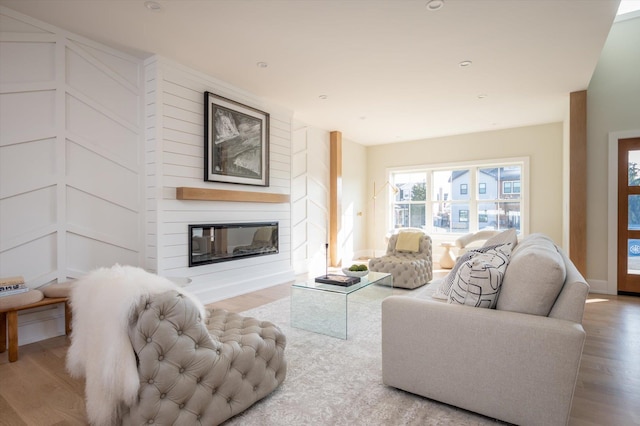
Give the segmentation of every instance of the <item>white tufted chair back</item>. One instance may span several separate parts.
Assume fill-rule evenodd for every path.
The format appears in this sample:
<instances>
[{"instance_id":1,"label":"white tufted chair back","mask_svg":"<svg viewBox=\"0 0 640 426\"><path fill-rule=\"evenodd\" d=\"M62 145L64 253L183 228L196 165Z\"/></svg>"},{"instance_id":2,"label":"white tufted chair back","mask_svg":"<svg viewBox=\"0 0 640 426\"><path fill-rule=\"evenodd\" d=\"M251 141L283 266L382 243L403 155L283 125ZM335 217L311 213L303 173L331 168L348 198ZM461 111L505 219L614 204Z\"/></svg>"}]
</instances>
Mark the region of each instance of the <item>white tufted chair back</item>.
<instances>
[{"instance_id":1,"label":"white tufted chair back","mask_svg":"<svg viewBox=\"0 0 640 426\"><path fill-rule=\"evenodd\" d=\"M137 359L140 384L137 403L121 407L122 424L216 425L244 410L277 388L284 380L286 373L286 364L284 356L286 341L284 334L273 324L221 310L208 310L209 317L202 322L197 308L189 299L174 291L143 298L134 311L130 322L129 335Z\"/></svg>"}]
</instances>

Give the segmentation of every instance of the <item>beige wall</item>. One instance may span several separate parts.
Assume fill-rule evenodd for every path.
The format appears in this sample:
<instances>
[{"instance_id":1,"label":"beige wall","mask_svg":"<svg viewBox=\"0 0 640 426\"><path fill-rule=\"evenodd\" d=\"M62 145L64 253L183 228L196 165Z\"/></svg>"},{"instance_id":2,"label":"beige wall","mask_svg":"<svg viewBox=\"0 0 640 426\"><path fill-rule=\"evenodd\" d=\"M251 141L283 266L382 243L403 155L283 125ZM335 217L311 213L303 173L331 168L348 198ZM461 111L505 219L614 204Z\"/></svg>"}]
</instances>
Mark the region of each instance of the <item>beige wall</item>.
<instances>
[{"instance_id":1,"label":"beige wall","mask_svg":"<svg viewBox=\"0 0 640 426\"><path fill-rule=\"evenodd\" d=\"M623 131L626 136L640 135L640 16L636 18L618 22L613 25L588 88L587 107L587 142L588 146L587 161L588 174L587 181L588 196L587 203L587 276L592 287L603 292L616 293L615 275L610 275L616 269L609 267L608 260L609 250L607 244L609 237L615 238L616 227L609 227L609 220L615 220L615 212L610 218L608 210L610 191L615 196L608 184L608 169L615 166L608 163L608 147L610 134ZM615 252L611 255L615 260Z\"/></svg>"},{"instance_id":2,"label":"beige wall","mask_svg":"<svg viewBox=\"0 0 640 426\"><path fill-rule=\"evenodd\" d=\"M362 190L366 188L367 168L367 150L364 146L343 138L342 155L343 194L342 201L342 226L339 240L342 246L343 264L362 256L367 255L365 214L367 203L366 191Z\"/></svg>"},{"instance_id":3,"label":"beige wall","mask_svg":"<svg viewBox=\"0 0 640 426\"><path fill-rule=\"evenodd\" d=\"M559 244L562 244L563 180L563 123L552 123L541 125L446 137L402 143L373 146L368 148L368 188L372 193L374 180L379 187L386 182L388 169L396 167L450 163L520 157L530 157L530 232L541 232L548 235ZM376 226L375 234L369 233L368 245L377 250L384 249L383 237L388 228L385 213L386 197L379 197L377 201L375 222ZM368 229L373 230L373 219L371 211L368 222Z\"/></svg>"}]
</instances>

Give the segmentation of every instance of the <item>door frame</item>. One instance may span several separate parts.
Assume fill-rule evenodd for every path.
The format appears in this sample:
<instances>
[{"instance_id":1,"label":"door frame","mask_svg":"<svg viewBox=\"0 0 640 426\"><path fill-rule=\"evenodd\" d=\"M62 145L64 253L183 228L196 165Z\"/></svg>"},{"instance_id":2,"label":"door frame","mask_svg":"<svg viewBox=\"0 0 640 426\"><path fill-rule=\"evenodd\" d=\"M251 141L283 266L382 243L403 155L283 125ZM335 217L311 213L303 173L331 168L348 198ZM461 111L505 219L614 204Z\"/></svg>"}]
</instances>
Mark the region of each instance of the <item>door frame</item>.
<instances>
[{"instance_id":1,"label":"door frame","mask_svg":"<svg viewBox=\"0 0 640 426\"><path fill-rule=\"evenodd\" d=\"M608 225L607 223L608 245L608 279L605 288L591 289L600 292L613 295L617 294L617 256L618 258L617 246L618 200L617 201L618 189L618 142L621 139L635 138L640 137L640 129L636 130L609 132L608 153Z\"/></svg>"}]
</instances>

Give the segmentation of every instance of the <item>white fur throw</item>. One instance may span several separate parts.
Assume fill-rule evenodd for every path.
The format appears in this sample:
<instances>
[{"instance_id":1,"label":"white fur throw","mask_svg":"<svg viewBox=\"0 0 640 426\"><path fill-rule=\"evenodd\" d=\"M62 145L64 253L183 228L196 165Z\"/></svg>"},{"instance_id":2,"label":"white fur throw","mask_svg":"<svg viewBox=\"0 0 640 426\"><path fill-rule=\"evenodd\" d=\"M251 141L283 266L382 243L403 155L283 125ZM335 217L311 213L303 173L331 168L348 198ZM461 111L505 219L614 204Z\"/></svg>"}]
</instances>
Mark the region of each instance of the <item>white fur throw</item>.
<instances>
[{"instance_id":1,"label":"white fur throw","mask_svg":"<svg viewBox=\"0 0 640 426\"><path fill-rule=\"evenodd\" d=\"M99 426L116 424L120 402L130 405L134 403L137 398L139 382L135 356L128 334L129 321L134 308L143 296L162 293L171 290L175 290L190 298L201 310L201 319L205 319L205 309L199 301L166 278L155 275L136 267L116 265L110 268L102 268L93 271L76 282L71 292L70 301L73 314L71 344L67 354L66 366L72 377L86 377L85 391L87 415L90 423Z\"/></svg>"}]
</instances>

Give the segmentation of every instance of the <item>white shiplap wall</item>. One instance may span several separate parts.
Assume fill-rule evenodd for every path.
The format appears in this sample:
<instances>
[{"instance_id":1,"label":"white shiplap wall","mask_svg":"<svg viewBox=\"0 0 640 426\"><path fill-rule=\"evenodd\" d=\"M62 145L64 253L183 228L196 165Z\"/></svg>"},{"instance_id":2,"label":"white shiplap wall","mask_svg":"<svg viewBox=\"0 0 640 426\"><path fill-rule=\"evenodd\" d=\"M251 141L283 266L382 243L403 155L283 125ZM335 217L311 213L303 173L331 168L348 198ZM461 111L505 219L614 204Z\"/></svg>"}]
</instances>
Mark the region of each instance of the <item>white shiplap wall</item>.
<instances>
[{"instance_id":1,"label":"white shiplap wall","mask_svg":"<svg viewBox=\"0 0 640 426\"><path fill-rule=\"evenodd\" d=\"M325 273L327 265L327 254L325 245L328 241L329 205L329 132L299 124L294 133L292 155L292 180L293 254L293 262L296 274L302 274L307 273L311 276L317 276Z\"/></svg>"},{"instance_id":2,"label":"white shiplap wall","mask_svg":"<svg viewBox=\"0 0 640 426\"><path fill-rule=\"evenodd\" d=\"M0 6L0 276L23 275L29 287L36 288L53 282L76 278L92 269L117 263L140 265L142 258L142 225L143 221L141 173L141 61ZM20 345L64 333L62 306L23 313L19 318Z\"/></svg>"},{"instance_id":3,"label":"white shiplap wall","mask_svg":"<svg viewBox=\"0 0 640 426\"><path fill-rule=\"evenodd\" d=\"M291 129L292 113L280 107L269 104L246 92L184 66L156 56L145 61L146 101L146 172L147 192L146 267L162 275L173 277L188 277L193 280L188 289L206 303L292 280L294 276L291 261L291 209L289 203L256 203L176 200L176 186L287 194L291 193ZM266 187L204 182L204 91L209 91L261 110L270 114L270 186ZM188 268L188 225L200 223L256 222L259 221L278 221L280 252L277 254Z\"/></svg>"}]
</instances>

